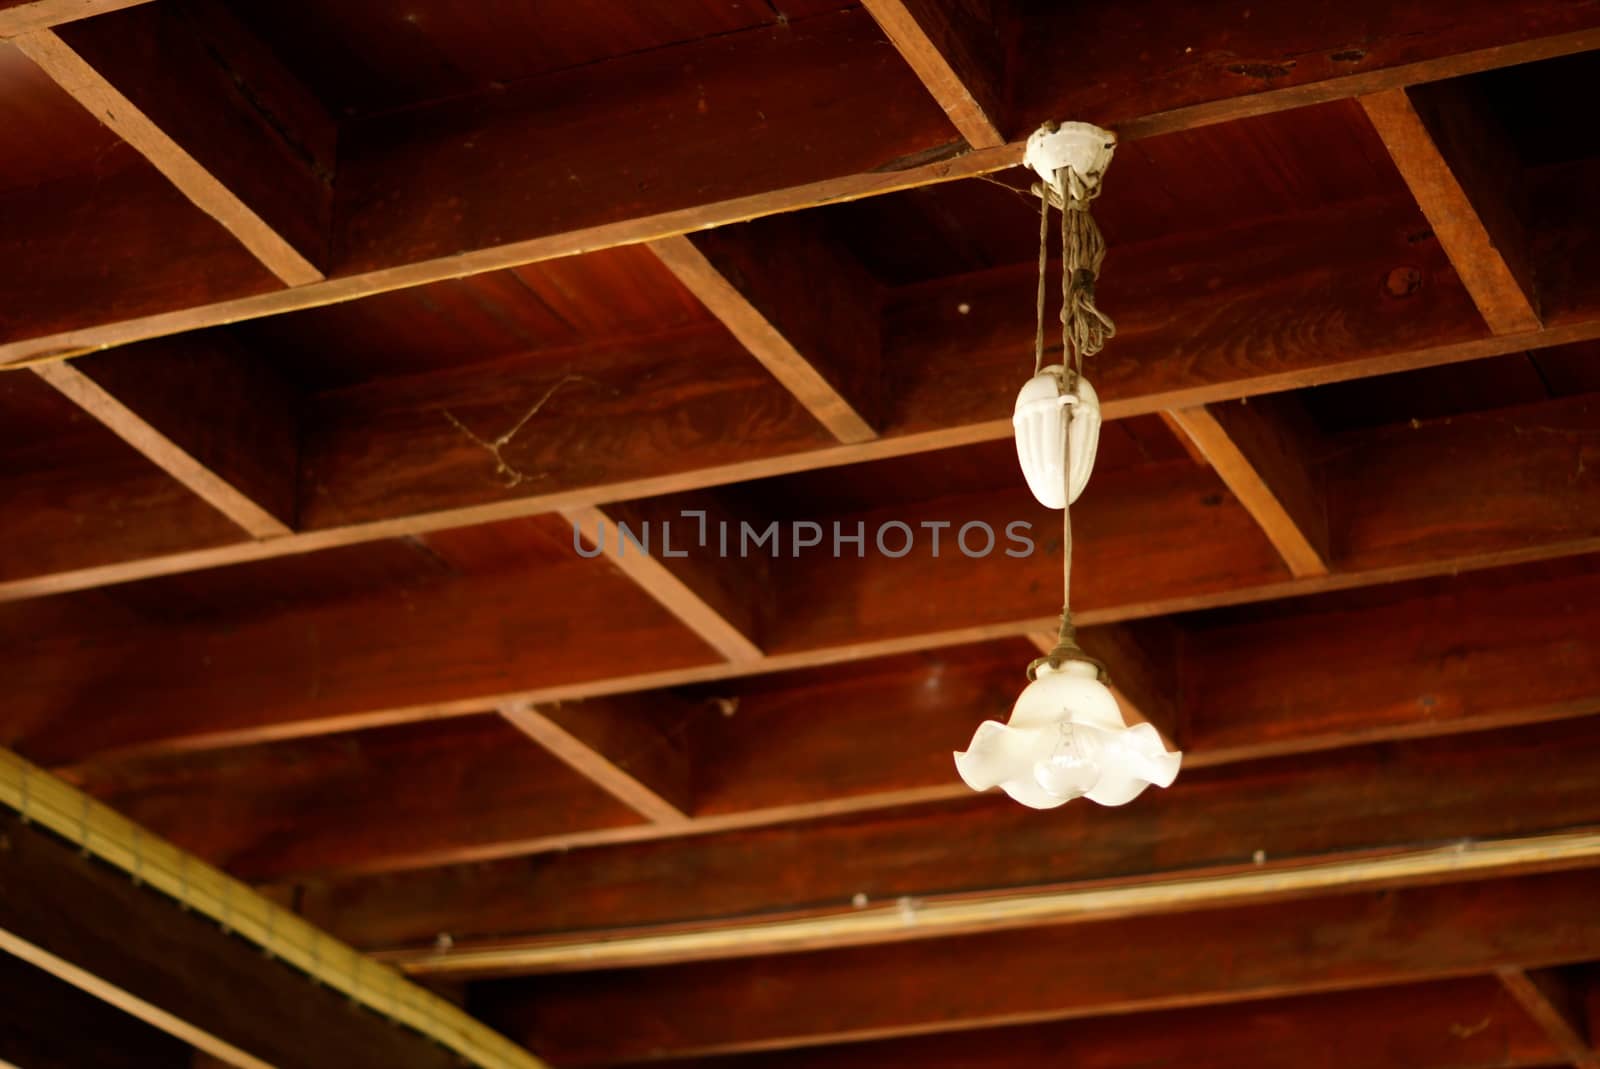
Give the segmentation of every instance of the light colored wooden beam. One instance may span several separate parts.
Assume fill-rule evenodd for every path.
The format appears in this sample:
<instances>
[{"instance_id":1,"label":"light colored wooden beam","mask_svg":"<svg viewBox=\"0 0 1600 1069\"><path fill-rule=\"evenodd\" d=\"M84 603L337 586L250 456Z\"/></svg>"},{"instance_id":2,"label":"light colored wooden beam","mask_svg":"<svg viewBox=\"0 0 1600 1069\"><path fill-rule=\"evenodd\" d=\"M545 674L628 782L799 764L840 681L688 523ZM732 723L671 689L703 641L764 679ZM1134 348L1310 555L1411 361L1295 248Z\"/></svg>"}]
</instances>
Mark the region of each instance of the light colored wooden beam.
<instances>
[{"instance_id":1,"label":"light colored wooden beam","mask_svg":"<svg viewBox=\"0 0 1600 1069\"><path fill-rule=\"evenodd\" d=\"M1600 1053L1596 1052L1588 1035L1581 997L1568 978L1552 969L1533 970L1507 967L1498 970L1497 975L1507 990L1545 1032L1575 1069L1600 1069Z\"/></svg>"},{"instance_id":2,"label":"light colored wooden beam","mask_svg":"<svg viewBox=\"0 0 1600 1069\"><path fill-rule=\"evenodd\" d=\"M588 779L656 824L679 825L688 821L691 802L689 754L682 740L670 737L661 725L664 717L693 715L687 703L675 703L664 695L593 699L574 703L509 703L499 711L506 720Z\"/></svg>"},{"instance_id":3,"label":"light colored wooden beam","mask_svg":"<svg viewBox=\"0 0 1600 1069\"><path fill-rule=\"evenodd\" d=\"M1302 414L1286 398L1264 397L1235 402L1175 410L1170 414L1257 522L1296 578L1323 576L1330 571L1325 493L1317 481Z\"/></svg>"},{"instance_id":4,"label":"light colored wooden beam","mask_svg":"<svg viewBox=\"0 0 1600 1069\"><path fill-rule=\"evenodd\" d=\"M1263 871L1034 894L973 896L918 904L910 917L899 903L823 917L732 925L696 931L593 939L557 940L509 948L457 949L446 955L386 955L412 973L481 976L645 966L733 957L743 957L1100 920L1440 882L1592 864L1600 855L1600 834L1571 833L1408 851L1392 855Z\"/></svg>"},{"instance_id":5,"label":"light colored wooden beam","mask_svg":"<svg viewBox=\"0 0 1600 1069\"><path fill-rule=\"evenodd\" d=\"M152 0L23 0L19 2L14 1L0 8L0 38L9 38L28 33L47 29L53 26L150 2Z\"/></svg>"},{"instance_id":6,"label":"light colored wooden beam","mask_svg":"<svg viewBox=\"0 0 1600 1069\"><path fill-rule=\"evenodd\" d=\"M0 752L0 872L0 948L234 1065L267 1069L279 1064L312 1064L315 1050L332 1066L364 1037L396 1065L447 1065L449 1056L427 1038L484 1069L542 1069L542 1062L458 1009L220 872L12 753ZM275 1011L266 1019L238 1005L236 990L256 990ZM338 1017L350 1009L335 992L415 1031L407 1032L367 1015ZM287 1024L321 1020L314 1035ZM120 925L127 938L105 936L107 924ZM288 1003L308 1003L298 1017ZM320 991L306 976L333 990ZM265 957L238 939L269 952Z\"/></svg>"},{"instance_id":7,"label":"light colored wooden beam","mask_svg":"<svg viewBox=\"0 0 1600 1069\"><path fill-rule=\"evenodd\" d=\"M1510 202L1520 165L1466 96L1453 88L1440 93L1395 88L1359 99L1489 328L1497 335L1537 330L1541 326L1526 241L1514 206Z\"/></svg>"},{"instance_id":8,"label":"light colored wooden beam","mask_svg":"<svg viewBox=\"0 0 1600 1069\"><path fill-rule=\"evenodd\" d=\"M323 273L202 164L75 51L55 31L44 29L14 37L11 42L78 102L146 158L200 209L229 230L251 254L289 287L322 281Z\"/></svg>"},{"instance_id":9,"label":"light colored wooden beam","mask_svg":"<svg viewBox=\"0 0 1600 1069\"><path fill-rule=\"evenodd\" d=\"M991 148L1005 144L1001 113L1002 92L998 42L993 25L963 0L863 0L866 8L972 148Z\"/></svg>"}]
</instances>

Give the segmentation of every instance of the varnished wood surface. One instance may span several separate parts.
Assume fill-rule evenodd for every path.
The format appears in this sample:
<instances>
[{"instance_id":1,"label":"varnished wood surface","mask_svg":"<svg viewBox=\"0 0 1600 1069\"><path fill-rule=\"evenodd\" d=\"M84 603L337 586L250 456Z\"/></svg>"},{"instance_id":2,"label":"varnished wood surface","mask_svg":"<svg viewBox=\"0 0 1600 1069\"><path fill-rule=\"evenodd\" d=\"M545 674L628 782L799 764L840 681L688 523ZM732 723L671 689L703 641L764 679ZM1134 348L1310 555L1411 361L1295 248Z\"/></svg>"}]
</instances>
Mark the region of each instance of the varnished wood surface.
<instances>
[{"instance_id":1,"label":"varnished wood surface","mask_svg":"<svg viewBox=\"0 0 1600 1069\"><path fill-rule=\"evenodd\" d=\"M475 13L437 1L113 4L0 3L0 29L38 47L0 47L0 193L12 255L0 269L0 360L123 345L42 374L81 385L75 407L30 373L0 383L1 615L1 736L254 879L419 970L432 955L682 933L733 939L759 918L801 918L825 933L858 908L992 902L996 892L1281 875L1306 861L1369 864L1455 841L1593 829L1596 497L1600 217L1590 202L1600 139L1563 116L1600 69L1600 3L1346 4L1217 12L1152 0L1069 14L1023 3L698 0L669 10L512 0ZM1528 1065L1592 1060L1593 873L1512 869L1228 908L918 940L912 927L787 954L760 940L674 965L475 984L468 1002L569 1064L747 1051L758 1062L962 1061L985 1038L915 1039L912 1033L1019 1025L1008 1058L1069 1043L1087 1064L1203 1057L1230 1064ZM1121 330L1089 368L1111 421L1078 521L1077 615L1127 708L1187 753L1179 783L1124 810L1027 813L956 783L948 759L983 718L1003 718L1059 597L1058 517L1033 508L1008 453L1010 404L1031 357L1034 208L1013 165L1028 128L1047 115L1111 124L1122 144L1098 213L1112 247L1099 297ZM663 518L686 507L736 521L863 525L867 553L584 560L560 516ZM957 526L1030 519L1040 551L1022 559L959 553ZM872 527L948 520L944 555L873 553ZM1174 408L1208 413L1231 451L1187 449L1156 417ZM1269 1048L1197 1030L1201 1012L1238 1027L1301 1033ZM1357 1021L1387 996L1419 1011L1385 1031ZM676 276L648 245L695 254ZM1406 104L1401 138L1376 102ZM1066 953L1095 979L1061 984ZM1068 1029L1024 1021L1111 1015Z\"/></svg>"},{"instance_id":2,"label":"varnished wood surface","mask_svg":"<svg viewBox=\"0 0 1600 1069\"><path fill-rule=\"evenodd\" d=\"M1591 871L1323 898L1261 907L1216 910L1199 926L1192 916L1144 917L1083 925L792 955L770 960L734 961L483 983L473 991L469 1005L512 1036L558 1064L611 1064L681 1054L780 1048L1004 1024L1223 1003L1245 999L1418 981L1492 969L1509 960L1563 963L1595 956L1600 941L1592 906L1600 877ZM973 984L974 971L1014 978L1010 984ZM1071 982L1062 982L1061 961L1072 960ZM629 1029L607 1028L605 1022L626 1018Z\"/></svg>"},{"instance_id":3,"label":"varnished wood surface","mask_svg":"<svg viewBox=\"0 0 1600 1069\"><path fill-rule=\"evenodd\" d=\"M666 931L788 916L849 914L858 893L870 904L1032 888L1095 886L1301 864L1315 858L1379 854L1405 845L1538 833L1597 824L1597 814L1583 787L1596 762L1596 724L1591 719L1441 739L1418 739L1213 768L1189 767L1167 791L1147 791L1137 808L1063 811L1044 823L1001 796L952 798L941 804L836 818L801 826L732 831L678 841L602 846L560 858L441 868L378 878L329 879L307 886L306 915L363 948L409 951L404 957L426 970L434 931L450 930L462 947L531 945L563 934ZM959 853L941 848L952 839L966 844ZM645 883L657 893L640 897L632 891Z\"/></svg>"}]
</instances>

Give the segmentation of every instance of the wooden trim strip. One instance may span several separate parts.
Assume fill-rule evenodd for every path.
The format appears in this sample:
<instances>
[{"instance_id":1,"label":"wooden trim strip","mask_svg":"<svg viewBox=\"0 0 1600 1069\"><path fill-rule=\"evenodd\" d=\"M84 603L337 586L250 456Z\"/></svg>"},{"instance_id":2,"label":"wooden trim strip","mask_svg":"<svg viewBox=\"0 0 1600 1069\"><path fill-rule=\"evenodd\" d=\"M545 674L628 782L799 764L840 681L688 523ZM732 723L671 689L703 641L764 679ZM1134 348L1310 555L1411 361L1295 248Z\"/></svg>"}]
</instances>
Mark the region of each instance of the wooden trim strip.
<instances>
[{"instance_id":1,"label":"wooden trim strip","mask_svg":"<svg viewBox=\"0 0 1600 1069\"><path fill-rule=\"evenodd\" d=\"M0 9L0 38L10 38L58 25L147 3L152 0L32 0L32 2L17 2Z\"/></svg>"},{"instance_id":2,"label":"wooden trim strip","mask_svg":"<svg viewBox=\"0 0 1600 1069\"><path fill-rule=\"evenodd\" d=\"M1314 894L1357 891L1424 882L1445 882L1513 873L1519 870L1587 866L1600 860L1600 832L1591 831L1491 841L1465 842L1453 846L1293 868L1164 881L1118 887L1017 895L992 895L926 903L906 902L852 913L665 934L552 942L531 946L454 950L445 955L429 952L399 951L382 955L413 975L430 975L547 972L641 966L730 957L741 957L1009 929L1264 902Z\"/></svg>"},{"instance_id":3,"label":"wooden trim strip","mask_svg":"<svg viewBox=\"0 0 1600 1069\"><path fill-rule=\"evenodd\" d=\"M350 998L441 1043L482 1069L545 1069L542 1061L433 993L399 978L393 970L358 952L236 880L152 834L8 750L0 749L0 803L73 843L80 848L213 920Z\"/></svg>"},{"instance_id":4,"label":"wooden trim strip","mask_svg":"<svg viewBox=\"0 0 1600 1069\"><path fill-rule=\"evenodd\" d=\"M121 93L50 29L15 36L11 42L78 102L148 160L200 209L217 221L282 282L292 287L324 280L323 273Z\"/></svg>"}]
</instances>

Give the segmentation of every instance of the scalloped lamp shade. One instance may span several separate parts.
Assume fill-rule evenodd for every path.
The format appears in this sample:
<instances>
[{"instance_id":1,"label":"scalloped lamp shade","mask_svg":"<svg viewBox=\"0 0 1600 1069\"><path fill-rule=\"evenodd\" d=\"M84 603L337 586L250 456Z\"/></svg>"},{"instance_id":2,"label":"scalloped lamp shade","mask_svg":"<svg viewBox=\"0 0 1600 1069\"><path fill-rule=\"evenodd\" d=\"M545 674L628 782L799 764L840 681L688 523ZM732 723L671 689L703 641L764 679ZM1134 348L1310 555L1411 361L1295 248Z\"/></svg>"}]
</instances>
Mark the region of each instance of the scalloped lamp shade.
<instances>
[{"instance_id":1,"label":"scalloped lamp shade","mask_svg":"<svg viewBox=\"0 0 1600 1069\"><path fill-rule=\"evenodd\" d=\"M1088 482L1094 466L1101 423L1100 408L1096 392L1086 378L1078 377L1076 400L1062 394L1062 365L1051 365L1027 381L1019 392L1014 409L1013 424L1019 460L1029 487L1036 499L1047 508L1063 509L1066 505L1063 465L1068 424L1067 411L1071 406L1071 498L1075 502Z\"/></svg>"},{"instance_id":2,"label":"scalloped lamp shade","mask_svg":"<svg viewBox=\"0 0 1600 1069\"><path fill-rule=\"evenodd\" d=\"M1086 662L1072 661L1055 670L1045 663L1038 666L1038 678L1025 689L1014 706L1008 725L986 720L977 730L967 751L954 754L957 770L969 787L980 792L997 786L1018 803L1037 809L1051 809L1080 796L1109 807L1127 804L1152 784L1166 788L1174 781L1181 764L1181 754L1167 752L1158 733L1148 723L1128 727L1110 690L1098 680L1096 667Z\"/></svg>"}]
</instances>

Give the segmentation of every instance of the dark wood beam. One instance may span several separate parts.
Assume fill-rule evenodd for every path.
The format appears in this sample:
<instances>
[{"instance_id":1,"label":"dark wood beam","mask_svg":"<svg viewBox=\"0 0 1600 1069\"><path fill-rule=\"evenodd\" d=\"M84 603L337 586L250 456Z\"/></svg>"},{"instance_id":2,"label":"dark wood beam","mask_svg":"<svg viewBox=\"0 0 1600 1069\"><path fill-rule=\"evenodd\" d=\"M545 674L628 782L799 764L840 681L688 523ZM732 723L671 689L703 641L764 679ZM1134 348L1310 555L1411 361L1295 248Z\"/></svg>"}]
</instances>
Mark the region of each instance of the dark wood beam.
<instances>
[{"instance_id":1,"label":"dark wood beam","mask_svg":"<svg viewBox=\"0 0 1600 1069\"><path fill-rule=\"evenodd\" d=\"M1588 1024L1582 994L1573 975L1554 969L1530 970L1514 967L1502 967L1497 973L1506 990L1546 1034L1551 1042L1574 1069L1600 1069L1600 1059L1588 1035Z\"/></svg>"},{"instance_id":2,"label":"dark wood beam","mask_svg":"<svg viewBox=\"0 0 1600 1069\"><path fill-rule=\"evenodd\" d=\"M1490 980L1473 978L1425 984L1123 1016L792 1051L661 1063L664 1069L876 1069L888 1065L914 1065L927 1069L1023 1069L1053 1063L1090 1066L1183 1065L1192 1069L1281 1069L1319 1063L1368 1066L1372 1069L1506 1069L1554 1065L1560 1054Z\"/></svg>"},{"instance_id":3,"label":"dark wood beam","mask_svg":"<svg viewBox=\"0 0 1600 1069\"><path fill-rule=\"evenodd\" d=\"M770 1049L960 1030L988 1025L1075 1018L1439 979L1515 965L1571 962L1600 955L1600 922L1593 909L1600 873L1591 871L1337 896L1263 906L1209 911L1203 921L1179 914L755 959L480 983L468 1001L486 1020L557 1064L582 1066L678 1056ZM974 985L974 967L1010 982ZM627 1030L607 1026L627 1019ZM1059 982L1068 967L1072 983Z\"/></svg>"},{"instance_id":4,"label":"dark wood beam","mask_svg":"<svg viewBox=\"0 0 1600 1069\"><path fill-rule=\"evenodd\" d=\"M259 540L290 534L294 520L298 430L295 405L290 389L265 366L229 344L227 338L213 334L161 339L64 363L46 364L35 369L39 376L188 489Z\"/></svg>"},{"instance_id":5,"label":"dark wood beam","mask_svg":"<svg viewBox=\"0 0 1600 1069\"><path fill-rule=\"evenodd\" d=\"M526 110L539 115L538 101L584 99L583 84L533 84L494 105L476 100L429 114L427 123L393 119L353 131L347 230L351 255L336 278L283 292L211 301L87 326L53 330L0 346L0 363L118 343L564 255L1002 169L1020 159L1020 144L929 162L916 154L940 151L945 121L910 74L882 63L900 64L846 15L835 20L807 19L810 34L840 33L856 43L849 78L861 95L838 94L840 50L830 44L823 79L831 104L770 125L780 147L768 155L749 149L749 113L714 120L734 127L689 137L661 128L692 160L667 167L662 156L636 150L631 158L650 159L656 171L684 169L683 181L656 184L648 203L599 179L628 182L630 172L610 157L600 162L586 201L575 209L565 191L548 201L569 206L561 218L531 219L492 209L492 203L543 203L525 176L498 169L493 183L471 170L508 154L488 151L491 141L527 142ZM1029 27L1028 35L1049 45L1033 54L1019 129L1065 115L1091 115L1130 138L1592 49L1600 42L1600 16L1589 1L1551 11L1542 0L1485 6L1480 18L1420 16L1409 31L1387 26L1379 47L1354 48L1372 34L1359 20L1375 16L1362 4L1339 13L1351 25L1293 24L1293 55L1301 57L1279 83L1280 62L1256 66L1228 59L1285 32L1279 18L1195 27L1181 4L1174 19L1116 5L1096 17L1134 22L1099 33L1079 24L1072 33ZM1171 79L1156 77L1117 48L1090 50L1094 63L1106 65L1107 77L1089 77L1077 52L1066 62L1051 50L1077 46L1087 32L1096 39L1145 42L1149 24L1178 36ZM796 171L793 144L804 140L803 130L858 129L859 112L884 117L893 132L862 130L861 158L836 153ZM681 70L700 53L663 48L644 60L626 59L584 68L600 87L635 86L641 62L657 73ZM780 69L752 39L724 37L728 80L742 84L754 70L771 77ZM429 212L465 187L485 210L452 233L447 211ZM1051 95L1072 90L1106 98L1075 103ZM448 146L472 141L476 131L484 148L452 155ZM729 170L726 158L777 162ZM598 107L586 120L605 128L611 122ZM714 166L717 179L707 184L694 169ZM1064 66L1083 74L1062 89ZM1226 34L1214 49L1194 43ZM1207 70L1204 80L1187 77L1196 67ZM681 113L697 112L691 97Z\"/></svg>"},{"instance_id":6,"label":"dark wood beam","mask_svg":"<svg viewBox=\"0 0 1600 1069\"><path fill-rule=\"evenodd\" d=\"M649 247L800 403L841 442L852 443L875 439L880 390L879 289L877 282L848 254L799 217L781 216L741 225L657 240Z\"/></svg>"},{"instance_id":7,"label":"dark wood beam","mask_svg":"<svg viewBox=\"0 0 1600 1069\"><path fill-rule=\"evenodd\" d=\"M1491 330L1497 334L1518 333L1539 329L1540 319L1529 242L1521 212L1521 166L1506 137L1483 113L1483 106L1459 86L1427 86L1409 90L1397 88L1362 98L1361 102Z\"/></svg>"},{"instance_id":8,"label":"dark wood beam","mask_svg":"<svg viewBox=\"0 0 1600 1069\"><path fill-rule=\"evenodd\" d=\"M41 658L30 677L53 704L66 697L58 688L70 684L97 713L90 722L68 723L74 717L35 719L35 711L18 708L3 734L31 756L52 763L111 752L150 752L251 742L488 712L510 701L557 702L600 692L650 688L736 671L625 577L596 560L454 577L446 573L405 591L322 600L313 596L297 610L229 616L225 628L205 617L142 629L164 652L158 657L130 660L112 644L62 653L74 666L61 676ZM165 713L121 700L111 709L69 680L92 678L126 698L153 686L158 692L179 679L165 674L182 663L212 679L253 677L249 689L215 702L197 697L208 685L196 674L187 675L199 705L168 706ZM72 629L77 642L114 628L95 621L96 607ZM523 689L517 684L536 681L552 685ZM608 636L604 646L591 642L595 633ZM608 676L612 686L593 685Z\"/></svg>"},{"instance_id":9,"label":"dark wood beam","mask_svg":"<svg viewBox=\"0 0 1600 1069\"><path fill-rule=\"evenodd\" d=\"M788 917L849 918L859 902L881 909L901 899L932 903L1009 890L1091 889L1246 872L1280 873L1318 862L1378 857L1424 844L1529 836L1600 825L1600 809L1582 787L1600 768L1600 733L1593 718L1495 732L1377 744L1211 768L1193 752L1172 788L1148 791L1135 806L1107 810L1087 805L1063 809L1044 822L1004 797L963 795L938 805L893 809L795 826L728 831L672 841L611 845L555 856L315 883L304 890L305 915L366 950L383 952L418 972L517 971L515 951L636 935L745 926ZM948 731L941 726L939 737L921 750L902 745L951 778ZM456 957L434 952L438 931L452 932ZM731 953L759 953L760 937L753 932ZM910 927L865 941L918 937ZM498 963L472 959L480 949L499 952ZM879 746L883 759L907 762L909 757ZM686 949L640 957L659 963ZM977 710L968 722L967 733L987 711ZM633 892L643 882L653 887L648 897Z\"/></svg>"},{"instance_id":10,"label":"dark wood beam","mask_svg":"<svg viewBox=\"0 0 1600 1069\"><path fill-rule=\"evenodd\" d=\"M1185 678L1190 746L1219 760L1245 759L1372 739L1489 727L1596 712L1596 665L1572 636L1589 633L1591 610L1578 599L1600 594L1593 557L1568 568L1538 565L1459 580L1435 580L1320 597L1290 611L1244 610L1234 617L1227 613L1188 634ZM1317 664L1360 664L1335 682L1316 670Z\"/></svg>"},{"instance_id":11,"label":"dark wood beam","mask_svg":"<svg viewBox=\"0 0 1600 1069\"><path fill-rule=\"evenodd\" d=\"M454 1066L454 1054L322 987L214 925L63 842L9 813L0 816L0 947L184 1041L236 1065L349 1066L365 1062L407 1067Z\"/></svg>"},{"instance_id":12,"label":"dark wood beam","mask_svg":"<svg viewBox=\"0 0 1600 1069\"><path fill-rule=\"evenodd\" d=\"M42 30L71 21L94 16L149 2L151 0L0 0L0 38L7 38L34 31Z\"/></svg>"},{"instance_id":13,"label":"dark wood beam","mask_svg":"<svg viewBox=\"0 0 1600 1069\"><path fill-rule=\"evenodd\" d=\"M295 286L324 279L316 261L321 258L330 186L313 175L300 156L303 145L284 145L280 139L290 108L266 113L260 101L282 104L292 95L298 117L315 112L307 94L273 66L278 79L255 96L241 87L243 77L216 60L215 40L195 33L185 12L198 5L144 4L54 30L43 29L12 38L12 42L75 99L148 160L200 209L219 223L284 284ZM256 60L243 71L255 76L273 63L259 47ZM331 151L332 127L325 115L317 116L326 127L324 151ZM233 41L251 41L247 34L230 32ZM215 23L225 16L207 15Z\"/></svg>"},{"instance_id":14,"label":"dark wood beam","mask_svg":"<svg viewBox=\"0 0 1600 1069\"><path fill-rule=\"evenodd\" d=\"M1006 268L908 289L891 301L885 328L889 349L884 371L896 384L884 438L856 445L837 445L721 332L675 332L641 349L635 344L572 352L595 383L569 383L507 453L533 478L508 488L485 451L440 417L441 397L459 419L496 432L561 379L546 362L518 360L499 367L491 387L479 371L414 383L376 384L311 405L303 471L315 474L302 508L302 532L282 539L35 572L0 581L1 600L428 531L1009 437L1015 357L1032 340L1028 306L1014 301L1025 271ZM1421 221L1412 205L1342 207L1306 220L1117 250L1122 270L1107 285L1138 284L1118 294L1118 343L1096 358L1095 378L1112 418L1399 370L1467 360L1600 335L1600 319L1582 315L1534 335L1490 336L1436 243L1412 240ZM629 384L645 374L684 397L672 420L639 403ZM1271 325L1270 359L1237 341ZM1405 265L1407 284L1396 293L1367 283ZM1217 247L1242 250L1236 260L1217 261ZM1181 362L1166 358L1176 347L1191 355ZM685 440L684 425L708 430ZM1213 325L1197 338L1196 321Z\"/></svg>"},{"instance_id":15,"label":"dark wood beam","mask_svg":"<svg viewBox=\"0 0 1600 1069\"><path fill-rule=\"evenodd\" d=\"M1267 396L1236 402L1171 411L1174 420L1254 518L1296 577L1317 576L1328 573L1328 525L1324 490L1318 482L1315 434L1305 413L1299 410L1291 397Z\"/></svg>"},{"instance_id":16,"label":"dark wood beam","mask_svg":"<svg viewBox=\"0 0 1600 1069\"><path fill-rule=\"evenodd\" d=\"M759 661L722 662L673 618L587 561L529 570L515 580L449 579L407 596L403 613L376 598L310 605L228 631L178 624L158 635L129 631L84 654L51 647L37 628L13 648L6 734L45 761L73 760L108 750L224 745L489 710L511 700L562 700L817 665L1041 631L1053 624L1059 568L1052 515L1015 490L836 517L841 524L986 522L997 533L1018 520L1032 522L1038 549L1031 556L935 557L926 537L904 558L817 555L771 561L776 602ZM1213 474L1184 460L1103 474L1078 511L1076 614L1082 626L1600 551L1600 470L1580 463L1599 435L1594 399L1581 397L1339 439L1340 461L1328 470L1335 571L1327 577L1293 580L1265 537ZM564 641L505 652L504 634L555 626ZM563 626L573 613L589 613L610 643L597 644ZM120 693L116 716L91 701L84 680ZM643 633L650 636L620 673L614 652ZM322 662L344 665L337 681L310 682ZM519 596L518 583L543 593L538 605ZM1464 456L1477 476L1469 486L1459 478ZM319 636L319 658L306 658L308 635Z\"/></svg>"},{"instance_id":17,"label":"dark wood beam","mask_svg":"<svg viewBox=\"0 0 1600 1069\"><path fill-rule=\"evenodd\" d=\"M501 715L512 725L621 802L658 825L677 826L687 823L692 806L690 755L682 737L687 720L696 712L692 705L663 696L631 695L573 703L544 705L514 704L502 708Z\"/></svg>"},{"instance_id":18,"label":"dark wood beam","mask_svg":"<svg viewBox=\"0 0 1600 1069\"><path fill-rule=\"evenodd\" d=\"M107 1069L190 1069L190 1046L93 996L21 960L0 951L0 990L6 994L0 1002L0 1065L22 1069L79 1069L90 1065Z\"/></svg>"},{"instance_id":19,"label":"dark wood beam","mask_svg":"<svg viewBox=\"0 0 1600 1069\"><path fill-rule=\"evenodd\" d=\"M1005 89L1000 35L995 23L997 5L989 0L866 0L865 7L969 144L975 148L992 148L1005 144Z\"/></svg>"}]
</instances>

